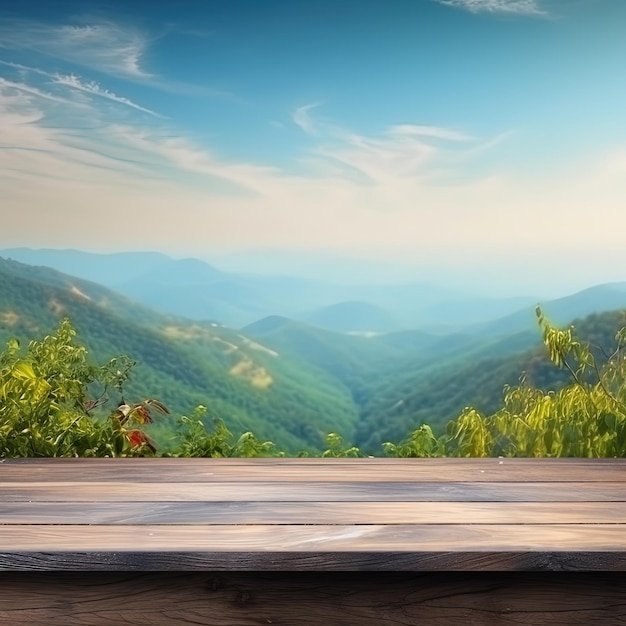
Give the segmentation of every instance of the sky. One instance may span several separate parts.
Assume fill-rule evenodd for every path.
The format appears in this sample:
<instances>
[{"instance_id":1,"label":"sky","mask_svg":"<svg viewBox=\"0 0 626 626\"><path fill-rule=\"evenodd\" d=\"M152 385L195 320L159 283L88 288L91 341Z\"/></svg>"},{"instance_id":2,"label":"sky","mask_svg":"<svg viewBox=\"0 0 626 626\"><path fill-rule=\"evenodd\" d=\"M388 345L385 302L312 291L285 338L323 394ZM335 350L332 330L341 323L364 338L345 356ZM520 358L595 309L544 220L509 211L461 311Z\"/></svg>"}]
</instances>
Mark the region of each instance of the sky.
<instances>
[{"instance_id":1,"label":"sky","mask_svg":"<svg viewBox=\"0 0 626 626\"><path fill-rule=\"evenodd\" d=\"M626 9L624 0L209 0L99 2L7 0L0 11L0 247L29 246L99 251L152 250L213 261L228 269L333 276L385 274L406 279L428 276L508 293L559 293L590 284L626 279L626 248L623 244L626 203Z\"/></svg>"}]
</instances>

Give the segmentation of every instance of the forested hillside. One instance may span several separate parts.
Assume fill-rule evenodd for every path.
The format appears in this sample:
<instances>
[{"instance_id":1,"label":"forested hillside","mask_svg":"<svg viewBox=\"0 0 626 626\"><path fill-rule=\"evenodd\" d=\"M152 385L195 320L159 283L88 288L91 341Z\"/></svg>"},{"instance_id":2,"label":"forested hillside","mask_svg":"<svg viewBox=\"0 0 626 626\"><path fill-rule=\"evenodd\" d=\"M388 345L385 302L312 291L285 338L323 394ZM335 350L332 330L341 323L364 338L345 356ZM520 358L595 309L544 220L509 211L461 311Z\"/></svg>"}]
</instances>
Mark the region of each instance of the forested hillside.
<instances>
[{"instance_id":1,"label":"forested hillside","mask_svg":"<svg viewBox=\"0 0 626 626\"><path fill-rule=\"evenodd\" d=\"M522 377L532 386L545 391L558 389L572 380L568 371L553 366L541 341L539 327L532 333L521 333L506 339L490 343L486 342L479 348L461 348L442 357L432 352L428 363L421 362L412 369L391 368L383 372L364 389L365 400L361 408L361 416L354 440L355 444L365 450L377 449L383 441L398 441L409 430L422 423L430 424L435 433L441 434L445 429L447 422L460 414L465 407L471 406L485 413L493 412L501 405L505 386L516 386ZM601 360L615 342L615 333L626 324L624 315L620 310L591 315L573 322L578 335L591 344L593 352ZM530 345L536 346L520 352L519 350Z\"/></svg>"},{"instance_id":2,"label":"forested hillside","mask_svg":"<svg viewBox=\"0 0 626 626\"><path fill-rule=\"evenodd\" d=\"M413 330L363 336L330 331L280 316L269 316L240 330L212 321L195 321L159 314L102 286L52 270L0 259L0 341L15 337L24 343L53 331L61 319L68 316L93 359L100 362L125 354L138 362L124 390L127 395L136 399L156 397L170 407L173 415L187 414L200 404L208 407L210 415L224 419L235 433L251 430L262 439L270 439L288 452L321 450L327 433L334 432L366 453L380 455L384 441L400 441L421 424L429 424L435 434L443 434L448 421L458 416L468 405L488 414L501 406L505 385L516 385L522 376L539 390L557 390L568 381L568 373L553 366L546 357L539 328L493 337L468 332L441 336ZM619 312L594 314L574 323L580 336L594 344L593 353L601 360L624 321ZM162 418L155 432L166 445L175 427L175 417Z\"/></svg>"},{"instance_id":3,"label":"forested hillside","mask_svg":"<svg viewBox=\"0 0 626 626\"><path fill-rule=\"evenodd\" d=\"M0 339L4 342L11 336L25 342L53 331L62 317L69 318L94 359L99 361L130 354L137 364L126 390L130 397L158 397L177 414L188 413L197 405L206 405L212 414L227 420L235 431L252 430L292 451L303 448L321 447L325 433L333 429L350 437L358 416L349 391L331 376L302 362L294 364L288 358L245 337L237 331L211 323L190 322L156 314L98 285L70 277L46 268L35 268L15 262L0 259Z\"/></svg>"},{"instance_id":4,"label":"forested hillside","mask_svg":"<svg viewBox=\"0 0 626 626\"><path fill-rule=\"evenodd\" d=\"M181 416L169 450L154 440L149 431L154 416L169 415L168 408L155 398L135 402L123 400L99 417L95 413L103 397L93 400L90 387L100 384L106 391L112 384L120 393L128 377L128 369L115 362L104 364L89 364L85 347L74 342L75 332L66 317L54 332L39 340L30 341L27 351L21 353L17 340L11 339L0 356L0 457L75 456L97 457L134 456L223 457L290 456L288 450L278 448L274 442L261 440L254 432L243 433L235 440L222 419L207 426L205 407L197 407L190 416ZM537 312L543 342L552 365L569 373L569 382L546 392L522 379L519 385L507 386L500 406L494 412L482 412L474 407L465 407L456 418L448 422L445 433L437 435L429 424L420 425L399 442L386 442L382 445L385 455L401 457L479 456L536 457L614 457L626 455L626 361L623 354L626 343L626 326L617 331L610 347L602 345L606 324L598 323L598 344L581 342L572 328L564 330L551 326L538 307ZM326 434L326 449L313 452L314 456L331 457L362 456L364 451L355 446L347 447L336 432ZM300 450L297 456L310 456L310 451Z\"/></svg>"}]
</instances>

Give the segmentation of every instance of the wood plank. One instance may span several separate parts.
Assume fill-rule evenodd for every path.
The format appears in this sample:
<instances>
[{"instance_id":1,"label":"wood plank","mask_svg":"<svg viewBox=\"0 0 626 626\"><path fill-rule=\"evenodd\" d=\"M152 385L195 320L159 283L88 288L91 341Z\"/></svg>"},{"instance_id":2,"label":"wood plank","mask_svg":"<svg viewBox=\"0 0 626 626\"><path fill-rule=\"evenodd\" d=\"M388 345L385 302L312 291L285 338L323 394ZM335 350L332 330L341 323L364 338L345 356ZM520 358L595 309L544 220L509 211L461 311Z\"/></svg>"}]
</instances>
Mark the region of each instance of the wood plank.
<instances>
[{"instance_id":1,"label":"wood plank","mask_svg":"<svg viewBox=\"0 0 626 626\"><path fill-rule=\"evenodd\" d=\"M162 569L275 570L392 569L417 570L598 569L626 570L626 462L622 459L172 459L0 459L0 569Z\"/></svg>"},{"instance_id":2,"label":"wood plank","mask_svg":"<svg viewBox=\"0 0 626 626\"><path fill-rule=\"evenodd\" d=\"M288 552L363 551L434 552L607 551L626 551L626 524L482 525L459 524L455 525L282 525L279 530L273 525L102 525L69 525L0 525L0 551L51 552L75 551L80 552L185 551L226 552Z\"/></svg>"},{"instance_id":3,"label":"wood plank","mask_svg":"<svg viewBox=\"0 0 626 626\"><path fill-rule=\"evenodd\" d=\"M517 573L475 573L470 576L459 573L414 574L349 572L309 573L278 572L272 573L125 573L83 572L79 573L5 573L0 575L0 623L16 625L49 624L53 626L84 626L96 624L118 624L163 626L186 623L210 626L257 626L261 624L312 626L378 626L387 624L395 626L467 624L498 624L582 626L618 624L626 622L626 603L623 590L626 578L622 573L531 574Z\"/></svg>"},{"instance_id":4,"label":"wood plank","mask_svg":"<svg viewBox=\"0 0 626 626\"><path fill-rule=\"evenodd\" d=\"M371 459L164 459L6 459L0 466L0 479L1 483L49 480L53 482L73 481L82 482L105 482L127 475L137 482L233 482L272 481L285 482L307 480L314 474L316 482L363 481L382 480L392 482L405 482L409 480L427 480L431 482L603 482L626 481L626 459Z\"/></svg>"},{"instance_id":5,"label":"wood plank","mask_svg":"<svg viewBox=\"0 0 626 626\"><path fill-rule=\"evenodd\" d=\"M620 502L502 502L452 502L254 502L112 502L104 503L82 502L0 502L0 524L172 524L312 524L394 524L532 524L626 524L626 502Z\"/></svg>"},{"instance_id":6,"label":"wood plank","mask_svg":"<svg viewBox=\"0 0 626 626\"><path fill-rule=\"evenodd\" d=\"M0 459L0 463L9 466L66 465L82 466L121 464L125 463L138 465L163 464L181 465L196 464L202 465L206 463L229 466L236 465L244 466L293 465L323 466L329 464L354 465L408 464L440 466L469 466L486 463L497 463L502 460L513 465L583 465L626 466L626 458L618 457L609 458L553 457L460 457L415 458L371 457L350 458L288 457L255 458L235 457L230 458L218 457L191 457L185 458L163 457L147 457L143 458L125 457L116 458L102 457L87 458L83 457L21 457Z\"/></svg>"},{"instance_id":7,"label":"wood plank","mask_svg":"<svg viewBox=\"0 0 626 626\"><path fill-rule=\"evenodd\" d=\"M144 502L163 501L248 501L253 497L258 501L503 501L611 501L626 502L626 489L623 482L592 483L455 483L411 482L400 483L372 482L338 482L334 483L306 482L169 483L135 483L130 475L127 482L42 482L0 483L0 502L31 501L49 502L130 501Z\"/></svg>"},{"instance_id":8,"label":"wood plank","mask_svg":"<svg viewBox=\"0 0 626 626\"><path fill-rule=\"evenodd\" d=\"M354 572L413 571L436 572L485 572L489 571L508 572L522 571L545 572L619 572L626 571L626 554L622 551L482 551L464 552L444 551L414 552L398 551L360 551L286 552L260 551L249 552L143 551L139 549L131 552L23 551L0 551L0 571L108 571L217 571L318 572L347 571Z\"/></svg>"}]
</instances>

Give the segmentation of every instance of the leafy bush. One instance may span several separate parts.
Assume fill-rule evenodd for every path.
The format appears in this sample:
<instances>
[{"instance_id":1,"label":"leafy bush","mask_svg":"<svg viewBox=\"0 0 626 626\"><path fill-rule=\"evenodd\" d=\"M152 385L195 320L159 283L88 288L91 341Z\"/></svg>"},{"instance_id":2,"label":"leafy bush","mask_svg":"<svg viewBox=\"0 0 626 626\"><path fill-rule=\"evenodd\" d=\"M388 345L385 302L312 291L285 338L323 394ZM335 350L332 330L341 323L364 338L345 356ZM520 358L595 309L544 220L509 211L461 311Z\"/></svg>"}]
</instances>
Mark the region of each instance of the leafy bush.
<instances>
[{"instance_id":1,"label":"leafy bush","mask_svg":"<svg viewBox=\"0 0 626 626\"><path fill-rule=\"evenodd\" d=\"M86 388L101 375L104 381L108 373L107 368L97 368L87 363L85 348L71 345L75 332L68 321L64 319L55 335L31 342L25 356L21 356L17 340L9 341L6 351L0 355L0 456L17 457L58 456L118 456L130 454L132 448L119 421L112 420L102 421L94 420L87 412Z\"/></svg>"},{"instance_id":2,"label":"leafy bush","mask_svg":"<svg viewBox=\"0 0 626 626\"><path fill-rule=\"evenodd\" d=\"M205 422L207 407L199 406L195 410L191 417L184 416L180 419L182 442L177 450L168 456L191 457L251 457L284 456L284 453L273 453L274 444L268 441L262 442L250 432L243 433L234 444L232 443L233 435L227 428L224 422L220 419L215 419L213 434L208 431Z\"/></svg>"},{"instance_id":3,"label":"leafy bush","mask_svg":"<svg viewBox=\"0 0 626 626\"><path fill-rule=\"evenodd\" d=\"M626 327L615 335L616 346L612 353L608 354L595 346L581 342L575 337L573 326L566 330L555 329L547 321L538 308L537 315L544 342L551 360L557 367L567 369L573 382L558 391L542 391L528 385L523 375L518 386L505 389L504 406L491 415L485 416L468 406L457 419L450 422L445 435L436 440L428 426L423 426L401 445L385 444L387 452L399 456L439 456L477 457L494 456L546 457L622 457L626 455L626 355L623 350L626 343Z\"/></svg>"},{"instance_id":4,"label":"leafy bush","mask_svg":"<svg viewBox=\"0 0 626 626\"><path fill-rule=\"evenodd\" d=\"M153 420L148 410L155 408L162 413L168 410L160 403L149 400L138 404L128 405L124 401L105 419L96 418L90 413L108 402L107 391L113 385L120 393L134 363L126 357L114 359L102 366L91 365L87 360L87 349L73 344L75 331L68 320L64 318L55 334L46 336L42 341L31 341L25 355L21 355L19 343L14 340L9 341L5 352L0 355L0 457L64 457L71 456L94 457L135 456L153 453L155 448L148 436L138 427ZM95 386L102 391L96 400L89 399L89 390Z\"/></svg>"},{"instance_id":5,"label":"leafy bush","mask_svg":"<svg viewBox=\"0 0 626 626\"><path fill-rule=\"evenodd\" d=\"M573 327L562 331L552 327L538 308L537 315L545 346L554 365L570 373L571 384L556 391L544 391L531 387L522 375L519 386L505 388L503 407L487 417L469 406L448 424L446 433L437 438L428 424L421 425L401 444L384 443L386 455L401 457L559 456L594 457L626 457L626 327L615 335L616 346L611 354L577 339ZM86 349L73 343L75 332L67 319L62 321L56 333L29 344L26 354L22 355L17 340L9 341L5 352L0 355L0 457L117 456L145 456L157 454L157 445L145 431L145 425L153 421L152 413L168 414L168 409L156 399L131 404L124 400L123 387L135 363L127 357L118 357L99 367L88 362ZM212 432L207 427L207 408L200 405L191 415L180 418L177 447L162 456L191 457L252 457L285 456L272 442L259 440L252 432L245 432L236 440L221 419L214 419ZM325 458L363 456L358 448L345 445L338 433L329 433L326 438L327 449L319 454ZM114 388L122 399L108 415L93 416L109 401L108 390Z\"/></svg>"}]
</instances>

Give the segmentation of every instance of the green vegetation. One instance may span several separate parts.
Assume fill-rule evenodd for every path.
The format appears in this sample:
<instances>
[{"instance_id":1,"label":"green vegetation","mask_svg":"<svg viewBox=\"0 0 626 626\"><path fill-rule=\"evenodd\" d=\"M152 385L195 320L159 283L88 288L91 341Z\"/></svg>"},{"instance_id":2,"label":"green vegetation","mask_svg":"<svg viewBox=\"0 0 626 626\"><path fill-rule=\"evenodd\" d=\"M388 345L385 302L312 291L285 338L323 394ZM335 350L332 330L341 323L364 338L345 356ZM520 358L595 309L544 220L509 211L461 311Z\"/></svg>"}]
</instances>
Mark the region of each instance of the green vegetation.
<instances>
[{"instance_id":1,"label":"green vegetation","mask_svg":"<svg viewBox=\"0 0 626 626\"><path fill-rule=\"evenodd\" d=\"M142 456L160 454L167 456L231 457L287 456L285 452L249 431L235 439L221 419L214 419L212 431L207 424L207 409L201 405L189 416L180 417L175 444L163 452L149 433L155 415L167 419L169 410L157 399L128 403L124 398L134 363L126 357L115 358L101 366L90 364L85 347L74 344L75 331L65 318L54 333L39 341L31 341L23 355L17 340L9 340L6 350L0 355L0 457L65 456ZM544 391L529 384L525 376L517 386L505 388L503 406L487 416L468 406L448 425L444 434L437 437L430 426L422 424L401 444L384 443L386 455L403 457L463 456L542 456L613 457L626 456L626 327L616 332L611 352L601 343L583 343L575 336L573 327L563 331L552 327L538 308L537 315L548 357L556 370L567 373L571 380L556 390ZM330 431L326 436L327 450L315 454L324 457L362 456L361 451L355 446L344 447L342 436ZM111 390L120 395L121 401L113 410L105 411ZM311 451L301 450L299 456L311 456Z\"/></svg>"},{"instance_id":2,"label":"green vegetation","mask_svg":"<svg viewBox=\"0 0 626 626\"><path fill-rule=\"evenodd\" d=\"M437 437L445 433L449 421L457 417L469 405L484 415L494 414L503 404L503 389L516 387L523 373L527 384L544 392L557 391L568 384L570 375L566 369L557 367L551 362L544 345L536 345L538 335L536 331L512 336L490 342L485 340L473 345L463 336L446 338L446 343L398 366L394 364L380 371L378 376L363 389L364 400L354 440L354 444L367 451L377 450L384 441L397 441L417 425L428 424ZM592 351L598 361L602 363L603 352L610 353L615 335L624 323L621 312L606 312L573 322L579 334L595 347Z\"/></svg>"},{"instance_id":3,"label":"green vegetation","mask_svg":"<svg viewBox=\"0 0 626 626\"><path fill-rule=\"evenodd\" d=\"M206 404L218 415L228 416L229 424L236 435L252 430L264 439L270 439L293 455L302 449L313 451L323 446L325 433L332 429L350 437L359 416L350 392L342 383L318 368L255 343L236 330L213 323L191 322L158 314L96 284L76 279L52 270L0 259L0 343L14 336L25 345L31 338L53 332L62 317L70 318L79 338L95 362L105 362L120 354L130 354L137 364L125 388L129 397L150 397L157 390L160 400L169 407L173 415L186 413L201 404ZM173 416L164 416L151 430L165 448L175 444L175 431L180 426Z\"/></svg>"},{"instance_id":4,"label":"green vegetation","mask_svg":"<svg viewBox=\"0 0 626 626\"><path fill-rule=\"evenodd\" d=\"M9 341L6 350L0 357L0 455L4 457L65 456L126 456L134 452L131 442L133 429L127 429L119 418L100 422L89 415L88 407L98 404L87 401L87 387L97 381L105 387L112 382L120 384L123 374L113 362L99 368L87 364L85 348L72 345L72 339L75 333L68 321L63 321L55 335L48 336L39 342L32 341L25 356L20 355L19 344L16 340ZM139 450L144 447L142 440L135 448ZM134 426L133 421L129 420L127 425Z\"/></svg>"},{"instance_id":5,"label":"green vegetation","mask_svg":"<svg viewBox=\"0 0 626 626\"><path fill-rule=\"evenodd\" d=\"M278 316L267 317L239 331L213 322L195 322L159 314L99 285L51 270L0 259L0 345L11 339L5 358L6 392L2 428L24 439L22 453L34 427L38 444L29 454L50 453L48 441L58 441L60 454L138 454L135 443L142 443L144 453L179 455L311 455L342 456L392 454L402 455L511 454L618 454L620 413L601 393L605 387L616 399L613 342L624 321L618 312L595 314L575 322L577 332L589 342L589 356L572 347L565 362L554 363L538 341L537 331L488 337L484 334L433 335L420 331L404 331L369 337L342 334ZM50 397L42 392L59 356L46 360L39 352L52 349L52 343L21 355L12 337L26 346L32 337L59 337L59 322L68 316L81 347L73 367L62 373L63 381L74 380L74 387L56 389ZM78 448L63 448L63 429L83 429L84 441ZM28 381L31 404L19 416L15 404L26 400L17 391ZM594 410L615 438L600 423L595 431L584 424ZM523 440L524 422L543 440ZM139 399L157 396L162 405L151 402L128 403L124 397ZM603 385L583 412L585 399L601 381ZM553 440L551 432L560 430L559 420L566 420L567 428ZM594 359L580 370L577 358ZM203 414L193 410L201 404L211 408ZM108 447L100 447L106 430ZM568 335L562 345L576 341Z\"/></svg>"},{"instance_id":6,"label":"green vegetation","mask_svg":"<svg viewBox=\"0 0 626 626\"><path fill-rule=\"evenodd\" d=\"M131 404L124 401L125 387L134 364L126 357L115 358L100 367L87 362L87 349L74 343L76 333L68 319L64 319L55 333L47 336L42 341L31 341L25 353L21 354L19 342L14 339L8 341L6 350L0 355L0 457L110 457L155 455L158 445L148 433L156 415L167 416L170 410L159 401L150 399ZM250 432L244 432L234 443L232 434L221 419L213 419L213 431L207 427L207 408L199 405L190 417L180 417L176 444L172 450L164 452L163 456L233 457L285 456L285 452L275 451L275 443L260 440ZM345 456L341 447L341 438L333 432L327 436L329 448L322 456ZM112 388L122 397L121 403L107 414L102 411L109 402L109 392ZM300 456L309 456L308 451L301 451ZM95 390L98 394L95 399L91 397Z\"/></svg>"},{"instance_id":7,"label":"green vegetation","mask_svg":"<svg viewBox=\"0 0 626 626\"><path fill-rule=\"evenodd\" d=\"M536 311L550 361L557 367L557 371L566 372L570 379L570 384L560 385L559 391L543 391L530 385L524 376L518 386L505 388L504 405L487 417L471 407L465 408L459 417L448 424L446 434L437 439L429 426L423 426L401 445L386 444L386 453L398 456L451 456L470 457L493 456L548 457L624 457L626 453L626 329L621 329L615 334L613 352L608 352L601 344L580 342L575 336L573 326L566 330L556 329L547 322L540 309Z\"/></svg>"}]
</instances>

